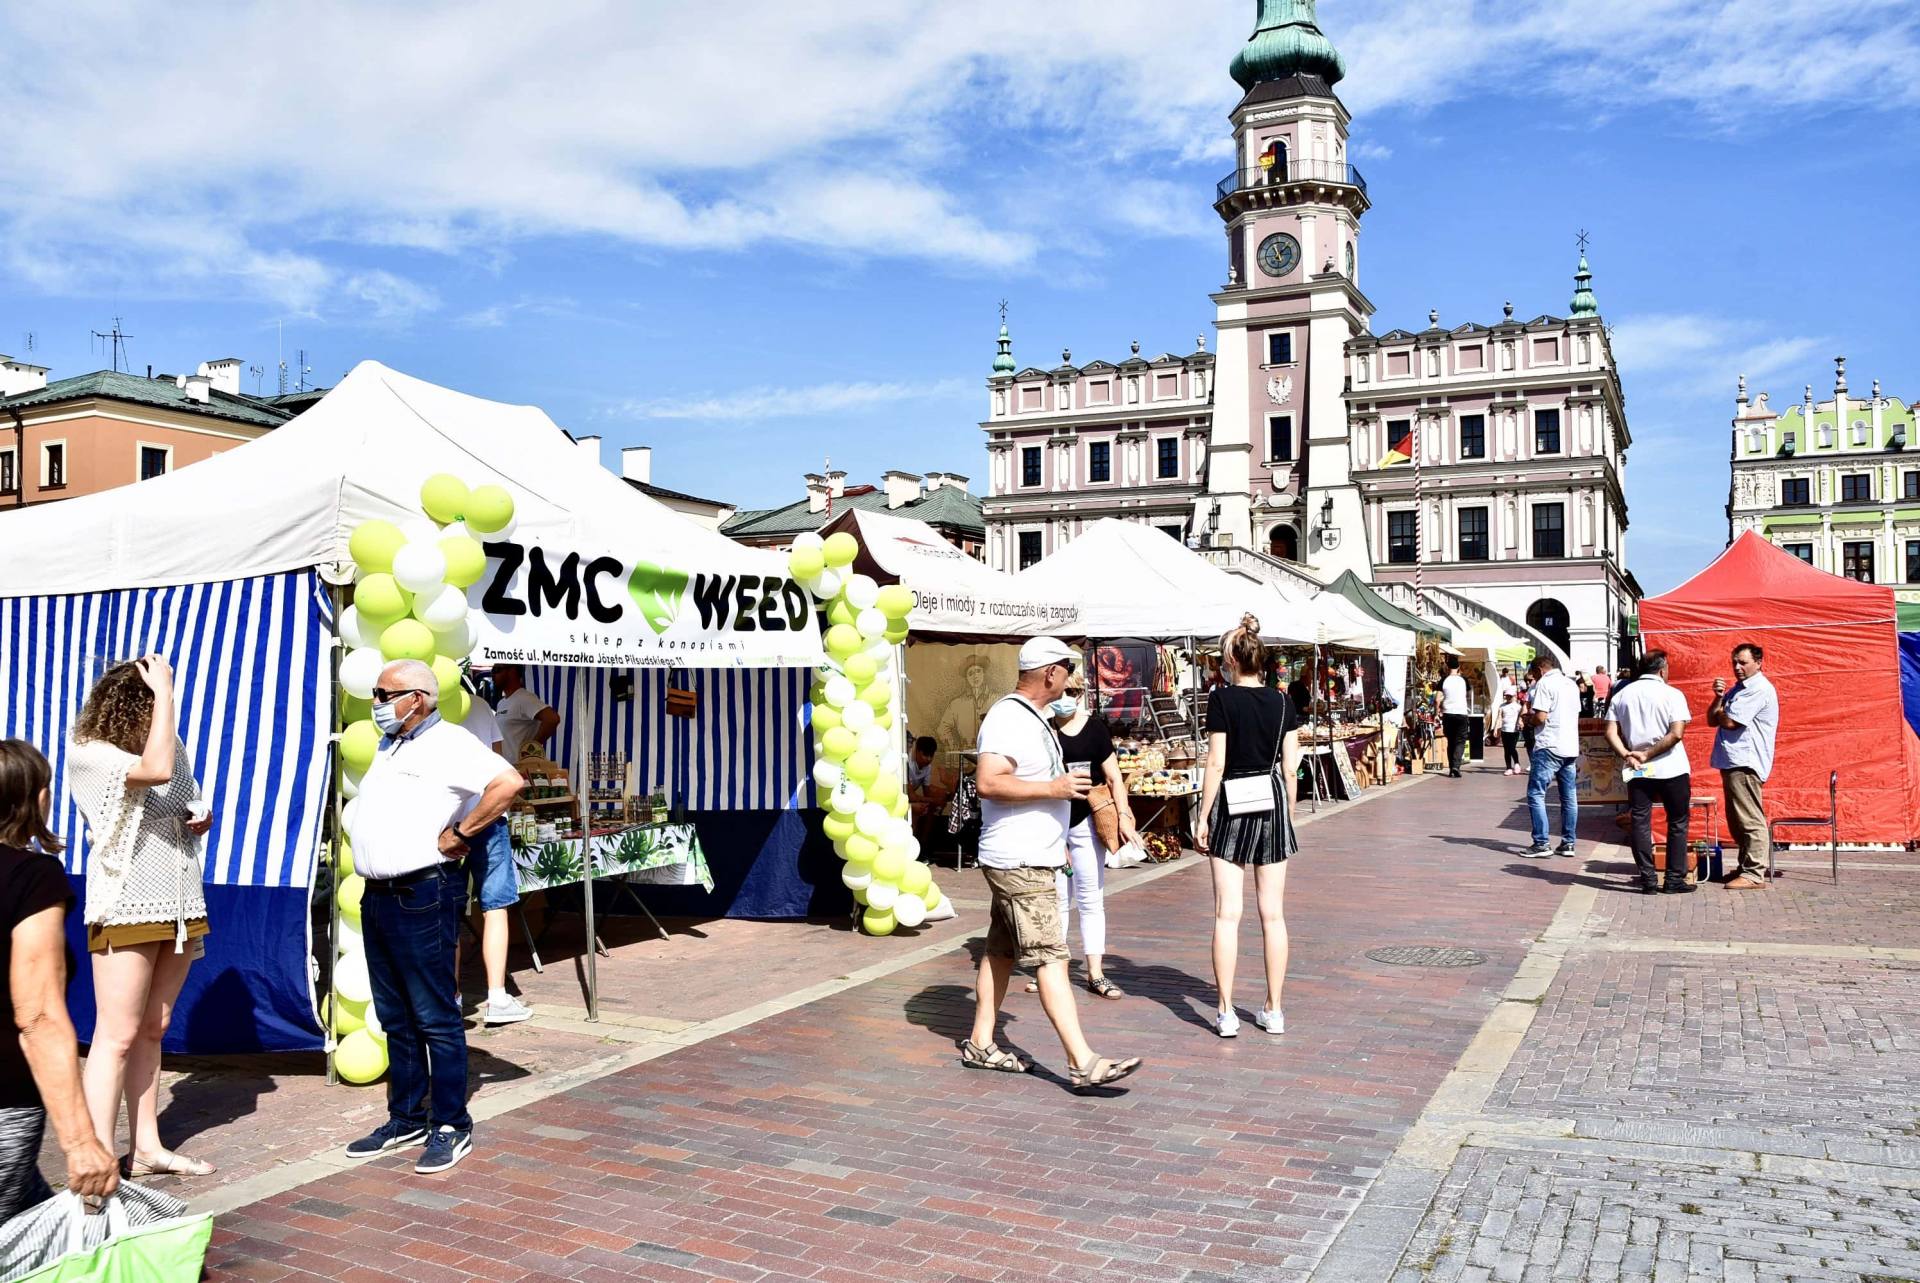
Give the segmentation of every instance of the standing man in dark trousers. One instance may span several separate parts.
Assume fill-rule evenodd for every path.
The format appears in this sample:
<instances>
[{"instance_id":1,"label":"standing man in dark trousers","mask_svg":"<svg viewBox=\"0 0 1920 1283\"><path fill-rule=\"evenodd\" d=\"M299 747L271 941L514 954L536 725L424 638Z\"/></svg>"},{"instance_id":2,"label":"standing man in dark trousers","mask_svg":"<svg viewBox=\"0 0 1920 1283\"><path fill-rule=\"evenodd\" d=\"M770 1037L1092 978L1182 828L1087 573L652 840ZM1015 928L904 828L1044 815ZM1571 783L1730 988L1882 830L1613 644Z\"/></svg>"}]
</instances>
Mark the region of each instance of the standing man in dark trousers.
<instances>
[{"instance_id":1,"label":"standing man in dark trousers","mask_svg":"<svg viewBox=\"0 0 1920 1283\"><path fill-rule=\"evenodd\" d=\"M1657 799L1664 810L1667 834L1664 891L1683 894L1696 889L1687 879L1691 792L1690 765L1683 739L1690 715L1684 696L1666 683L1668 657L1664 651L1654 649L1641 658L1637 679L1612 693L1606 715L1607 743L1623 761L1629 797L1631 842L1643 894L1660 892L1660 875L1653 862L1652 807Z\"/></svg>"},{"instance_id":2,"label":"standing man in dark trousers","mask_svg":"<svg viewBox=\"0 0 1920 1283\"><path fill-rule=\"evenodd\" d=\"M1711 764L1721 772L1728 822L1739 848L1739 869L1723 883L1730 890L1766 888L1771 841L1761 792L1773 765L1779 710L1777 691L1762 671L1763 650L1758 644L1744 643L1732 650L1732 663L1737 680L1730 690L1724 677L1714 679L1715 697L1708 711L1708 723L1717 729Z\"/></svg>"},{"instance_id":3,"label":"standing man in dark trousers","mask_svg":"<svg viewBox=\"0 0 1920 1283\"><path fill-rule=\"evenodd\" d=\"M1441 683L1441 706L1444 733L1448 748L1448 773L1450 778L1461 778L1469 724L1469 698L1466 680L1459 671L1460 663L1458 656L1448 656L1446 662L1448 673Z\"/></svg>"}]
</instances>

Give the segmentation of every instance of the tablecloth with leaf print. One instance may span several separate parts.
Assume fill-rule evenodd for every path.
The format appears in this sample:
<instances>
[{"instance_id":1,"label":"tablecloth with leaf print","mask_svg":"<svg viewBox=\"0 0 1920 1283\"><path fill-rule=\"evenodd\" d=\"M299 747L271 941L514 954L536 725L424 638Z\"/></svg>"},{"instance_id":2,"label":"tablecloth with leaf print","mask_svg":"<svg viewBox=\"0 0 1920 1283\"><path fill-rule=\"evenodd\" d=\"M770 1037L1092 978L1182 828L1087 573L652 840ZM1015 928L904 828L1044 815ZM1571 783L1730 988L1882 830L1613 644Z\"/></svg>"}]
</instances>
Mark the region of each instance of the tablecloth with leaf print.
<instances>
[{"instance_id":1,"label":"tablecloth with leaf print","mask_svg":"<svg viewBox=\"0 0 1920 1283\"><path fill-rule=\"evenodd\" d=\"M687 885L697 884L711 892L713 883L703 850L692 824L648 824L582 839L577 837L527 842L515 837L512 843L520 894L581 882L589 851L593 865L592 876L597 879L621 878L672 867L691 866Z\"/></svg>"}]
</instances>

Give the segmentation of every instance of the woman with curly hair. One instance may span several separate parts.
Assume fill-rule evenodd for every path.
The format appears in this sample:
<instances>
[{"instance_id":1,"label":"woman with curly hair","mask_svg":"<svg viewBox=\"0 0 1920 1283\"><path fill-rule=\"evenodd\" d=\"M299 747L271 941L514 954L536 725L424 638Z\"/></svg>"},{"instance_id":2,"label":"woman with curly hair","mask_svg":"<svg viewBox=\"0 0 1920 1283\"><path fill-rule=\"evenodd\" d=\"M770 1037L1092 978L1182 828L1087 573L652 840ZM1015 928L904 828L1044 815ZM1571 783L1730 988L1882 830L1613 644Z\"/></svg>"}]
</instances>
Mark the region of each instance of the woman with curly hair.
<instances>
[{"instance_id":1,"label":"woman with curly hair","mask_svg":"<svg viewBox=\"0 0 1920 1283\"><path fill-rule=\"evenodd\" d=\"M128 1174L210 1175L211 1164L168 1151L157 1133L157 1102L162 1040L192 960L202 956L208 928L200 848L211 821L176 728L173 674L164 657L154 654L110 669L92 689L75 725L67 762L71 792L87 823L91 843L84 908L98 1014L84 1074L89 1112L102 1143L112 1149L122 1097L128 1104L130 1151L123 1163Z\"/></svg>"},{"instance_id":2,"label":"woman with curly hair","mask_svg":"<svg viewBox=\"0 0 1920 1283\"><path fill-rule=\"evenodd\" d=\"M1232 684L1210 692L1206 722L1208 742L1202 801L1195 833L1195 848L1210 855L1216 908L1212 949L1219 1001L1213 1028L1222 1038L1236 1036L1241 1025L1232 998L1247 867L1253 868L1264 947L1266 1002L1255 1021L1271 1035L1284 1032L1281 997L1288 959L1289 943L1283 908L1287 861L1298 847L1289 811L1300 755L1298 740L1299 713L1287 693L1265 687L1262 678L1266 653L1257 619L1248 614L1220 643Z\"/></svg>"}]
</instances>

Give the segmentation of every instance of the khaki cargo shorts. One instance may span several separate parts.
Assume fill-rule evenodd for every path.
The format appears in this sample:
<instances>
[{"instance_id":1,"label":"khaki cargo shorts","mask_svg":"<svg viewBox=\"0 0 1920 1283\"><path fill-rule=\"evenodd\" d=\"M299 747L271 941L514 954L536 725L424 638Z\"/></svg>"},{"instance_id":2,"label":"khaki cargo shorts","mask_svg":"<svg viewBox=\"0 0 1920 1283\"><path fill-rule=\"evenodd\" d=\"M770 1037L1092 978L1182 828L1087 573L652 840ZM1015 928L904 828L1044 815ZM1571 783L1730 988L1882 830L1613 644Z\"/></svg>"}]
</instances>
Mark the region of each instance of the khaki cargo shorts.
<instances>
[{"instance_id":1,"label":"khaki cargo shorts","mask_svg":"<svg viewBox=\"0 0 1920 1283\"><path fill-rule=\"evenodd\" d=\"M985 948L989 955L1014 958L1022 967L1035 967L1069 958L1056 887L1057 870L1050 867L1028 867L1004 869L982 868L991 893L990 921Z\"/></svg>"}]
</instances>

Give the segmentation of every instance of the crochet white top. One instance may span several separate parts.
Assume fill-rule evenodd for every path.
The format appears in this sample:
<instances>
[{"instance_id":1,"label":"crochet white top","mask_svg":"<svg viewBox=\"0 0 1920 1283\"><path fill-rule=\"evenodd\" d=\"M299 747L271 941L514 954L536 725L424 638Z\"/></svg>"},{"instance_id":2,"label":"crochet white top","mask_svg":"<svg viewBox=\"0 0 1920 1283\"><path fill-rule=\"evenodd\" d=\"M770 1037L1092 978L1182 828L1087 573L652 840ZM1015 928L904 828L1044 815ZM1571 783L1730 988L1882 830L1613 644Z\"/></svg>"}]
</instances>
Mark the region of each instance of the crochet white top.
<instances>
[{"instance_id":1,"label":"crochet white top","mask_svg":"<svg viewBox=\"0 0 1920 1283\"><path fill-rule=\"evenodd\" d=\"M173 777L164 785L128 787L127 777L140 758L104 740L73 741L68 754L68 778L76 804L86 819L91 845L86 884L84 920L88 925L125 925L169 921L177 924L176 950L184 948L187 922L207 916L203 890L202 839L185 828L196 803L201 800L186 746L176 738Z\"/></svg>"}]
</instances>

